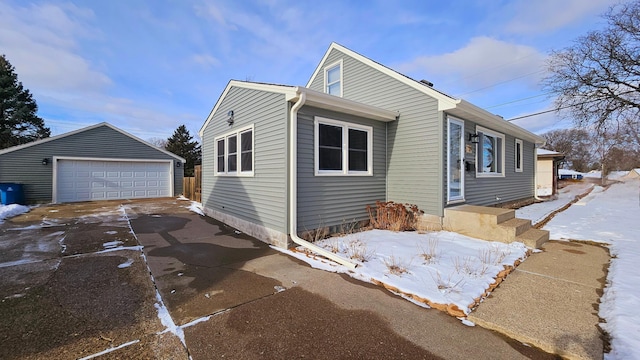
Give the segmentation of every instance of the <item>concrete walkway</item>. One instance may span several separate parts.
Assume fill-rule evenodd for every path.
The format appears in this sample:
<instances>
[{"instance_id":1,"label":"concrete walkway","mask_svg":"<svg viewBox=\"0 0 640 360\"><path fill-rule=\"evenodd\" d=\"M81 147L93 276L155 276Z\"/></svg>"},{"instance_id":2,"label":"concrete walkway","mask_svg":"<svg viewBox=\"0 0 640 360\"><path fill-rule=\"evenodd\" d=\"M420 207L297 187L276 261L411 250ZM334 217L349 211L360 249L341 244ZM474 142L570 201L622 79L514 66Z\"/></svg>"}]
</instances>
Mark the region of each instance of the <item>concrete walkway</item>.
<instances>
[{"instance_id":1,"label":"concrete walkway","mask_svg":"<svg viewBox=\"0 0 640 360\"><path fill-rule=\"evenodd\" d=\"M165 209L131 205L127 213L136 236L142 245L157 287L176 325L183 327L188 354L195 360L216 357L251 359L256 358L304 358L325 359L348 358L395 359L468 359L472 358L523 359L545 359L554 357L481 327L469 327L441 312L422 308L381 288L337 274L311 268L306 264L271 249L264 244L212 219L170 208Z\"/></svg>"},{"instance_id":2,"label":"concrete walkway","mask_svg":"<svg viewBox=\"0 0 640 360\"><path fill-rule=\"evenodd\" d=\"M603 247L573 242L550 241L543 246L543 252L535 253L525 261L469 316L470 320L484 327L498 331L512 338L569 359L603 359L603 343L602 334L599 328L598 305L606 279L606 272L610 258L607 250Z\"/></svg>"}]
</instances>

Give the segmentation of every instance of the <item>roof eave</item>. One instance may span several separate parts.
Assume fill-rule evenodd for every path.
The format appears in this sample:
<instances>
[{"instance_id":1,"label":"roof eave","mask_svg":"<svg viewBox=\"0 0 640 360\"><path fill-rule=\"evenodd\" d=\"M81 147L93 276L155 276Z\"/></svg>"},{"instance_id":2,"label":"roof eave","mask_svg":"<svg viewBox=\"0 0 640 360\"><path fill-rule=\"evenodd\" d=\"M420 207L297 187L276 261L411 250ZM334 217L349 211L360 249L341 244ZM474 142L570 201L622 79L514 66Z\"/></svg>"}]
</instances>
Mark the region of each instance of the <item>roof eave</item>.
<instances>
[{"instance_id":1,"label":"roof eave","mask_svg":"<svg viewBox=\"0 0 640 360\"><path fill-rule=\"evenodd\" d=\"M372 106L335 96L301 87L296 88L296 96L288 99L290 101L296 101L301 94L305 92L306 98L305 105L334 111L379 121L386 122L395 121L400 114L396 111L388 110Z\"/></svg>"},{"instance_id":2,"label":"roof eave","mask_svg":"<svg viewBox=\"0 0 640 360\"><path fill-rule=\"evenodd\" d=\"M473 121L479 125L488 127L498 131L504 131L511 134L540 146L544 145L546 141L544 138L529 131L519 126L509 122L500 117L472 104L465 100L459 98L455 107L444 111L452 115L467 119Z\"/></svg>"}]
</instances>

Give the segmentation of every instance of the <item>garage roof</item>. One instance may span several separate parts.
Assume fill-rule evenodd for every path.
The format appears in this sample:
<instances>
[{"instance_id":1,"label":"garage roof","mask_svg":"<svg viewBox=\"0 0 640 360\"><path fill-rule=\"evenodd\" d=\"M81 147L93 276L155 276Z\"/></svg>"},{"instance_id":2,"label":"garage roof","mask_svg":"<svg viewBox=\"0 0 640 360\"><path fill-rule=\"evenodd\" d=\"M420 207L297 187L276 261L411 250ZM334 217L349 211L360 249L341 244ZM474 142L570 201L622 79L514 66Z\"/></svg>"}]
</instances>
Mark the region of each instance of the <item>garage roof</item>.
<instances>
[{"instance_id":1,"label":"garage roof","mask_svg":"<svg viewBox=\"0 0 640 360\"><path fill-rule=\"evenodd\" d=\"M100 127L105 126L130 138L146 145L156 150L172 157L184 163L187 161L183 158L163 149L157 147L108 123L107 122L104 122L59 135L38 140L25 144L19 145L1 150L0 151L0 155L45 143L50 141L57 140L73 135L91 130Z\"/></svg>"}]
</instances>

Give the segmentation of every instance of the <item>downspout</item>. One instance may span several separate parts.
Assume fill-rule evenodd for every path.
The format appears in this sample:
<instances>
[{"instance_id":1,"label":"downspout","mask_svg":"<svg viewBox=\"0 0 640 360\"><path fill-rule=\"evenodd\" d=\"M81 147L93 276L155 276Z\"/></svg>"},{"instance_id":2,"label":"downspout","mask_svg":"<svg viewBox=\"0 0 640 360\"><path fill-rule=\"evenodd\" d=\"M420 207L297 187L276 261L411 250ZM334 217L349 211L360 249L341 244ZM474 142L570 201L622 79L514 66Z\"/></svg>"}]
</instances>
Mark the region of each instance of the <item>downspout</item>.
<instances>
[{"instance_id":1,"label":"downspout","mask_svg":"<svg viewBox=\"0 0 640 360\"><path fill-rule=\"evenodd\" d=\"M306 101L306 93L298 90L299 100L291 107L290 114L289 151L289 157L290 161L289 168L289 234L293 242L301 246L340 264L350 269L354 269L357 265L350 261L304 240L297 236L297 118L298 110L303 106Z\"/></svg>"}]
</instances>

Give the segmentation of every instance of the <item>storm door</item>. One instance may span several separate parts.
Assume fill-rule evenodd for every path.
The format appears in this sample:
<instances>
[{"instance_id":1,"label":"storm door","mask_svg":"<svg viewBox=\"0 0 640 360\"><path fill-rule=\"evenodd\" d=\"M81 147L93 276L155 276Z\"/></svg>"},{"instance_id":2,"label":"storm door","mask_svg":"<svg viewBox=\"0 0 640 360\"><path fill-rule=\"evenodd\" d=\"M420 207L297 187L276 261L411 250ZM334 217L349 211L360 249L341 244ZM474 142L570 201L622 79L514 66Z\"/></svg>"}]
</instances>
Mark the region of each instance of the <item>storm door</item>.
<instances>
[{"instance_id":1,"label":"storm door","mask_svg":"<svg viewBox=\"0 0 640 360\"><path fill-rule=\"evenodd\" d=\"M464 125L463 121L451 118L448 118L447 145L447 202L464 200Z\"/></svg>"}]
</instances>

